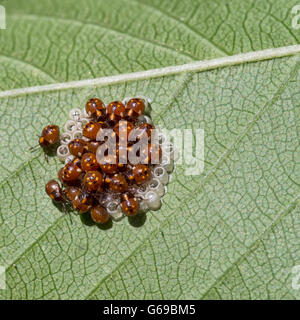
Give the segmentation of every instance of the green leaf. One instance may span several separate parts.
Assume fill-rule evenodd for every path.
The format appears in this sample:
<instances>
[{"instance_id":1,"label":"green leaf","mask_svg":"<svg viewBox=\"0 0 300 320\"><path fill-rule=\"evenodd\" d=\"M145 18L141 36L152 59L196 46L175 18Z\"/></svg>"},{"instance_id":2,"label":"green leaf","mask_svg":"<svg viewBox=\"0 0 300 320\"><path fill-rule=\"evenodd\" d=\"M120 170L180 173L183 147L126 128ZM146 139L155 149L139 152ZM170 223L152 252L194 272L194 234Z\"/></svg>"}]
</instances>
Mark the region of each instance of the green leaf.
<instances>
[{"instance_id":1,"label":"green leaf","mask_svg":"<svg viewBox=\"0 0 300 320\"><path fill-rule=\"evenodd\" d=\"M2 0L1 5L5 6L7 14L7 30L0 30L0 89L4 90L47 83L86 79L163 67L190 62L195 60L208 59L240 53L280 47L300 43L299 31L291 28L293 15L291 13L292 6L299 4L297 0L256 1L238 0L164 0L44 0Z\"/></svg>"},{"instance_id":2,"label":"green leaf","mask_svg":"<svg viewBox=\"0 0 300 320\"><path fill-rule=\"evenodd\" d=\"M0 30L0 61L6 61L0 68L17 79L15 83L0 74L0 85L6 91L0 92L0 177L0 264L6 267L6 290L0 290L0 297L4 299L182 299L300 299L300 293L292 285L293 277L292 268L300 263L300 245L299 202L300 191L299 88L300 80L299 47L273 50L233 57L226 55L297 43L297 34L289 28L286 17L294 2L277 1L273 3L241 1L200 1L194 5L189 1L110 1L110 6L104 1L79 1L32 1L3 1L9 14L7 30ZM45 181L55 177L60 164L54 157L45 162L41 151L31 155L27 149L36 143L36 136L46 123L64 124L72 107L83 106L87 98L96 95L107 101L127 96L144 95L152 99L152 117L156 123L167 128L203 128L205 133L205 167L201 176L184 176L185 165L177 165L160 210L148 213L146 219L124 220L105 230L89 224L78 216L72 216L73 223L54 206L44 192ZM223 59L142 73L118 76L119 73L144 70L224 55ZM113 74L117 76L80 82L76 80L91 79ZM75 80L71 83L52 83ZM46 86L29 88L41 84Z\"/></svg>"}]
</instances>

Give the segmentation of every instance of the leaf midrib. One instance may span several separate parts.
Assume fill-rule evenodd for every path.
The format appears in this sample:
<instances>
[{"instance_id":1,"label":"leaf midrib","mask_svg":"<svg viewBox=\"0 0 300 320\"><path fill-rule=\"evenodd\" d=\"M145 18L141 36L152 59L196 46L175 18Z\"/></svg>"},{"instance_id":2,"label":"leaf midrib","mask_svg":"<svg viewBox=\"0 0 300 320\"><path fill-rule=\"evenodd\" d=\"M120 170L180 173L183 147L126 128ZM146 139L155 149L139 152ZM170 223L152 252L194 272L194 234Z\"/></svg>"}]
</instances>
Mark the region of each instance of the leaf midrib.
<instances>
[{"instance_id":1,"label":"leaf midrib","mask_svg":"<svg viewBox=\"0 0 300 320\"><path fill-rule=\"evenodd\" d=\"M199 185L199 187L187 193L185 197L180 202L179 207L188 200L190 196L198 193L214 174L219 166L225 161L234 149L237 144L239 143L252 127L260 118L268 107L276 102L281 95L285 90L290 81L299 69L300 65L296 63L295 67L290 73L286 80L282 84L269 101L264 104L258 111L242 133L240 133L230 146L219 158L214 166L203 179ZM142 248L148 244L149 240L159 233L162 228L166 226L173 215L172 214L177 209L174 209L164 220L164 221L145 238L142 241L137 247L133 249L131 253L126 257L109 273L86 295L85 299L91 296L105 281L109 277L124 264ZM37 240L36 240L19 255L17 259L7 267L7 271L11 270L12 267L39 241L55 226L61 221L63 221L62 217L59 217L43 232ZM250 253L252 248L260 239L286 215L284 213L279 216L279 218L271 223L271 226L267 227L249 247L250 249L243 256L245 259L245 255ZM217 279L222 279L231 269L235 265L234 263ZM193 78L189 76L188 80L185 79L180 83L184 85ZM171 105L173 99L175 99L174 95L172 95L172 100L166 105ZM294 201L298 199L300 195L298 195ZM236 261L240 261L241 257L240 257ZM288 206L291 206L292 201ZM0 184L3 185L5 181ZM30 163L31 159L27 162Z\"/></svg>"},{"instance_id":2,"label":"leaf midrib","mask_svg":"<svg viewBox=\"0 0 300 320\"><path fill-rule=\"evenodd\" d=\"M207 60L201 60L181 65L171 66L143 71L134 72L111 76L82 80L43 85L10 90L0 92L0 98L6 98L15 96L57 91L82 88L91 86L102 87L114 84L142 80L147 80L159 77L186 73L191 72L201 72L231 66L277 58L300 54L300 45L291 45L272 49L268 49L229 56Z\"/></svg>"}]
</instances>

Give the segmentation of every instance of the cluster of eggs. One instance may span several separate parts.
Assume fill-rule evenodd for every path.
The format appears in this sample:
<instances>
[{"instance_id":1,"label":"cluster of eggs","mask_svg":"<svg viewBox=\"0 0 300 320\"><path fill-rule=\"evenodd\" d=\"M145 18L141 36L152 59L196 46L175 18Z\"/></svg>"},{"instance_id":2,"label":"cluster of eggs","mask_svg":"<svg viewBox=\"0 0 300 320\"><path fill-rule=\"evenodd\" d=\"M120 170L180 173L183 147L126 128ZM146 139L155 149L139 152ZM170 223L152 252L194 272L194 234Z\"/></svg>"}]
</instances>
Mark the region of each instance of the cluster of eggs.
<instances>
[{"instance_id":1,"label":"cluster of eggs","mask_svg":"<svg viewBox=\"0 0 300 320\"><path fill-rule=\"evenodd\" d=\"M80 214L90 212L93 222L103 224L111 219L118 220L125 216L134 216L139 213L159 209L161 205L161 199L165 193L170 174L173 170L174 164L174 148L165 135L154 126L150 117L145 114L149 106L149 101L145 97L126 98L122 101L113 101L106 106L103 101L97 98L92 98L87 102L84 110L72 109L69 114L70 118L64 125L64 132L60 134L58 126L52 125L45 128L39 142L44 147L58 140L57 156L65 164L58 172L58 178L61 184L54 180L50 180L46 185L46 192L54 201L72 205ZM133 164L128 161L124 163L120 160L121 134L125 132L126 142L126 152L132 148L132 142L128 141L128 136L133 129L138 129L147 136L147 148L142 162ZM116 141L116 159L106 155L104 161L99 161L98 152L100 146L104 144L105 140L99 141L98 134L101 129L110 129ZM158 131L155 142L151 141L153 131ZM152 158L159 159L153 164Z\"/></svg>"}]
</instances>

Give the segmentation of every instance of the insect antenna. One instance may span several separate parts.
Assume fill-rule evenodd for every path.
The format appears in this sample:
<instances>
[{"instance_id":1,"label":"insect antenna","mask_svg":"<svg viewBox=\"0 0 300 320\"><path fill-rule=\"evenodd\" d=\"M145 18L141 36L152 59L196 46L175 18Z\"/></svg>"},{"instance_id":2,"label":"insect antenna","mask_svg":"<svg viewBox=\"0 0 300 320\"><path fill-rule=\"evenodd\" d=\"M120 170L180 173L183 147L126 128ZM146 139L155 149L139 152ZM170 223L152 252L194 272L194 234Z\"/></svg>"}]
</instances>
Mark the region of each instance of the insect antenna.
<instances>
[{"instance_id":1,"label":"insect antenna","mask_svg":"<svg viewBox=\"0 0 300 320\"><path fill-rule=\"evenodd\" d=\"M70 217L70 221L72 225L73 223L72 218L70 213L68 211L66 205L66 201L65 199L62 203L63 210L64 214L69 216Z\"/></svg>"},{"instance_id":2,"label":"insect antenna","mask_svg":"<svg viewBox=\"0 0 300 320\"><path fill-rule=\"evenodd\" d=\"M40 146L39 144L36 145L29 148L29 151L32 152L36 151Z\"/></svg>"},{"instance_id":3,"label":"insect antenna","mask_svg":"<svg viewBox=\"0 0 300 320\"><path fill-rule=\"evenodd\" d=\"M29 148L29 151L32 152L36 151L40 146L39 142L38 144ZM37 137L39 138L38 134Z\"/></svg>"}]
</instances>

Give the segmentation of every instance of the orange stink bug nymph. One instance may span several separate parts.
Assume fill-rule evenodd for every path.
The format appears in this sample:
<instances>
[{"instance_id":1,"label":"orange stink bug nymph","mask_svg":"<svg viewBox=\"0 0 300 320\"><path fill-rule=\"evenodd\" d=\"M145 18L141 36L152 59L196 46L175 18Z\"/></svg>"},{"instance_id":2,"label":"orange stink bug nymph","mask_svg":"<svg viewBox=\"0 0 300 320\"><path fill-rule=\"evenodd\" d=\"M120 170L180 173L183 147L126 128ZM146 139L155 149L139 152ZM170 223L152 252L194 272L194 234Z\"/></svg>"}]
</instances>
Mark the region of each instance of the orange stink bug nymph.
<instances>
[{"instance_id":1,"label":"orange stink bug nymph","mask_svg":"<svg viewBox=\"0 0 300 320\"><path fill-rule=\"evenodd\" d=\"M28 150L33 151L39 146L46 150L46 149L50 148L59 142L60 134L60 130L58 126L56 125L47 125L42 131L41 135L39 136L38 145L35 146L30 148L31 149ZM46 160L47 160L46 154L45 156Z\"/></svg>"}]
</instances>

